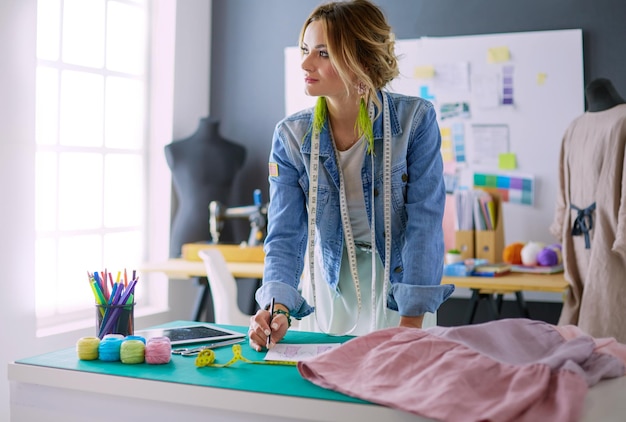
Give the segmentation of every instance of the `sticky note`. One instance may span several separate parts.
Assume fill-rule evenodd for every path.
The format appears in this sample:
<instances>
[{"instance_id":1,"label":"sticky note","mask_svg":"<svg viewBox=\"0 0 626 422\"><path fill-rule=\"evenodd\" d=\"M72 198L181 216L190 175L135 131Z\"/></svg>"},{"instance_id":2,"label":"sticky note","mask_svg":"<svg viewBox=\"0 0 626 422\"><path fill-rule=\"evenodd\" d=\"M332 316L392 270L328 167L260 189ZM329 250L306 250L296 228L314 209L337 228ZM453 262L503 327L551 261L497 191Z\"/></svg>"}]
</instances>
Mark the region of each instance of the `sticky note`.
<instances>
[{"instance_id":1,"label":"sticky note","mask_svg":"<svg viewBox=\"0 0 626 422\"><path fill-rule=\"evenodd\" d=\"M510 52L507 46L501 46L499 47L493 47L488 49L488 55L487 59L488 63L500 63L505 62L510 60Z\"/></svg>"},{"instance_id":2,"label":"sticky note","mask_svg":"<svg viewBox=\"0 0 626 422\"><path fill-rule=\"evenodd\" d=\"M424 85L422 86L420 86L420 97L427 100L434 100L435 97L431 94L429 92L429 87Z\"/></svg>"},{"instance_id":3,"label":"sticky note","mask_svg":"<svg viewBox=\"0 0 626 422\"><path fill-rule=\"evenodd\" d=\"M442 158L445 163L454 161L454 157L452 147L451 131L450 127L440 127L441 139L441 150Z\"/></svg>"},{"instance_id":4,"label":"sticky note","mask_svg":"<svg viewBox=\"0 0 626 422\"><path fill-rule=\"evenodd\" d=\"M538 73L537 76L537 85L541 86L542 85L544 84L547 77L547 74L545 73Z\"/></svg>"},{"instance_id":5,"label":"sticky note","mask_svg":"<svg viewBox=\"0 0 626 422\"><path fill-rule=\"evenodd\" d=\"M270 162L268 165L268 168L269 176L274 177L278 177L278 164L274 162Z\"/></svg>"},{"instance_id":6,"label":"sticky note","mask_svg":"<svg viewBox=\"0 0 626 422\"><path fill-rule=\"evenodd\" d=\"M505 169L510 170L515 169L517 168L516 159L516 155L513 153L501 153L498 157L498 167L501 169Z\"/></svg>"},{"instance_id":7,"label":"sticky note","mask_svg":"<svg viewBox=\"0 0 626 422\"><path fill-rule=\"evenodd\" d=\"M414 68L413 77L419 79L430 79L434 78L435 72L434 66L430 65L425 65L427 66L417 66Z\"/></svg>"}]
</instances>

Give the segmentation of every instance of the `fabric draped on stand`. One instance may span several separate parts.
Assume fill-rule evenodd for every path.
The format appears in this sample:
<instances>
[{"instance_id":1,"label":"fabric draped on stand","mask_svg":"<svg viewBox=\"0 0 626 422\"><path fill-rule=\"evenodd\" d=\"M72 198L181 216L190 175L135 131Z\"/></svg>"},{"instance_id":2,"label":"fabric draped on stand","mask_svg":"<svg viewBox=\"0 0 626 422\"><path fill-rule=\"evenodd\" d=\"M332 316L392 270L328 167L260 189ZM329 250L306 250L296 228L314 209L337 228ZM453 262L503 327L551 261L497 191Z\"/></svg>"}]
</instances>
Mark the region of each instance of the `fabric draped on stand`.
<instances>
[{"instance_id":1,"label":"fabric draped on stand","mask_svg":"<svg viewBox=\"0 0 626 422\"><path fill-rule=\"evenodd\" d=\"M351 340L339 347L307 361L299 362L298 369L303 377L319 386L376 403L442 421L573 421L580 419L585 396L589 388L602 379L619 377L625 374L626 345L613 344L621 353L622 360L613 354L598 350L594 338L585 335L564 337L555 326L539 321L517 318L459 327L434 327L422 330L400 327L381 330Z\"/></svg>"},{"instance_id":2,"label":"fabric draped on stand","mask_svg":"<svg viewBox=\"0 0 626 422\"><path fill-rule=\"evenodd\" d=\"M623 308L626 301L626 284L623 279L626 268L626 136L626 104L616 104L624 100L599 101L604 107L595 108L596 112L586 112L574 120L564 133L559 160L559 189L557 193L554 219L550 229L551 234L562 244L564 275L571 287L564 299L559 325L576 325L593 337L615 337L620 343L626 343L626 313ZM598 102L594 95L592 104Z\"/></svg>"},{"instance_id":3,"label":"fabric draped on stand","mask_svg":"<svg viewBox=\"0 0 626 422\"><path fill-rule=\"evenodd\" d=\"M571 232L572 236L576 236L583 235L585 240L585 248L588 249L590 248L590 232L593 228L593 212L597 206L595 202L587 208L581 209L571 203L570 208L575 210L578 212L577 216L574 221L573 227Z\"/></svg>"}]
</instances>

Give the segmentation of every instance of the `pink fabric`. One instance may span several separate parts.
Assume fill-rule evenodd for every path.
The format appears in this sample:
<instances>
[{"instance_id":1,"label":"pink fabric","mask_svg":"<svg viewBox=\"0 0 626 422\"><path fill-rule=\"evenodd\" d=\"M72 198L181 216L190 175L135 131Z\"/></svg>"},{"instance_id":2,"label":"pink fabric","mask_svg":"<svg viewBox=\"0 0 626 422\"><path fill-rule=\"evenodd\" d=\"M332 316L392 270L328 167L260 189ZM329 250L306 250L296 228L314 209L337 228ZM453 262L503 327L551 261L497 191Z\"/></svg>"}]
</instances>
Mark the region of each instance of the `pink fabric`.
<instances>
[{"instance_id":1,"label":"pink fabric","mask_svg":"<svg viewBox=\"0 0 626 422\"><path fill-rule=\"evenodd\" d=\"M616 339L612 337L608 338L593 338L596 346L594 350L597 352L610 354L616 357L626 364L626 344L618 343ZM554 328L567 340L569 340L586 335L579 327L572 325L566 325L562 326L555 326Z\"/></svg>"},{"instance_id":2,"label":"pink fabric","mask_svg":"<svg viewBox=\"0 0 626 422\"><path fill-rule=\"evenodd\" d=\"M298 369L303 377L320 386L338 391L348 395L442 421L575 421L579 419L588 387L600 379L624 375L624 364L613 356L594 352L595 343L587 336L568 341L548 324L522 319L510 319L469 326L420 330L400 327L383 330L353 339L341 346L310 360L298 363Z\"/></svg>"}]
</instances>

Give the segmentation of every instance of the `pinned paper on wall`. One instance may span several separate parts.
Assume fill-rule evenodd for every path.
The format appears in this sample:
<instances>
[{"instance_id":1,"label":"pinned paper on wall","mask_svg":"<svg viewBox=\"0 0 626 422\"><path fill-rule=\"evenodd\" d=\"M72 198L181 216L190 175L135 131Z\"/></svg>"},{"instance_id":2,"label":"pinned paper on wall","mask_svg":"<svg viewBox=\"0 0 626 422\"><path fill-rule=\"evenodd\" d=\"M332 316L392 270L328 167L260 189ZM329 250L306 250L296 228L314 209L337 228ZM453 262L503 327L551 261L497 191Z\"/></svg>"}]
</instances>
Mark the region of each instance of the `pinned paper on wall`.
<instances>
[{"instance_id":1,"label":"pinned paper on wall","mask_svg":"<svg viewBox=\"0 0 626 422\"><path fill-rule=\"evenodd\" d=\"M470 71L469 62L458 62L452 63L440 64L436 66L435 76L434 80L436 91L449 91L457 93L460 92L470 92Z\"/></svg>"},{"instance_id":2,"label":"pinned paper on wall","mask_svg":"<svg viewBox=\"0 0 626 422\"><path fill-rule=\"evenodd\" d=\"M445 103L440 106L440 111L439 115L441 120L452 118L460 118L469 119L471 116L470 110L470 106L468 102L458 102L456 103Z\"/></svg>"},{"instance_id":3,"label":"pinned paper on wall","mask_svg":"<svg viewBox=\"0 0 626 422\"><path fill-rule=\"evenodd\" d=\"M452 139L454 151L454 158L457 163L465 163L466 161L465 140L464 127L463 123L455 123L452 127Z\"/></svg>"},{"instance_id":4,"label":"pinned paper on wall","mask_svg":"<svg viewBox=\"0 0 626 422\"><path fill-rule=\"evenodd\" d=\"M487 62L491 64L506 62L510 60L510 52L508 46L501 46L497 47L493 47L488 49L487 56Z\"/></svg>"},{"instance_id":5,"label":"pinned paper on wall","mask_svg":"<svg viewBox=\"0 0 626 422\"><path fill-rule=\"evenodd\" d=\"M435 77L435 67L431 65L425 65L423 66L417 66L414 68L413 77L417 79L431 79Z\"/></svg>"},{"instance_id":6,"label":"pinned paper on wall","mask_svg":"<svg viewBox=\"0 0 626 422\"><path fill-rule=\"evenodd\" d=\"M534 176L528 175L500 173L482 173L476 172L474 175L474 187L497 192L500 196L502 201L512 203L531 206L534 204L534 197L535 185Z\"/></svg>"},{"instance_id":7,"label":"pinned paper on wall","mask_svg":"<svg viewBox=\"0 0 626 422\"><path fill-rule=\"evenodd\" d=\"M473 161L476 164L497 168L499 160L499 155L505 153L509 153L509 126L504 124L498 125L474 124L472 127L472 134L474 142Z\"/></svg>"},{"instance_id":8,"label":"pinned paper on wall","mask_svg":"<svg viewBox=\"0 0 626 422\"><path fill-rule=\"evenodd\" d=\"M517 168L516 154L512 153L501 153L498 158L499 162L498 163L498 168L504 170L513 170Z\"/></svg>"},{"instance_id":9,"label":"pinned paper on wall","mask_svg":"<svg viewBox=\"0 0 626 422\"><path fill-rule=\"evenodd\" d=\"M443 126L440 128L441 140L441 147L440 152L441 150L442 158L443 162L453 162L454 158L452 139L452 133L450 127Z\"/></svg>"},{"instance_id":10,"label":"pinned paper on wall","mask_svg":"<svg viewBox=\"0 0 626 422\"><path fill-rule=\"evenodd\" d=\"M541 86L542 85L545 83L547 76L547 74L545 73L538 73L537 76L537 85Z\"/></svg>"},{"instance_id":11,"label":"pinned paper on wall","mask_svg":"<svg viewBox=\"0 0 626 422\"><path fill-rule=\"evenodd\" d=\"M498 73L485 74L480 73L476 74L473 74L471 79L472 89L472 103L477 107L481 109L488 109L497 108L500 104L500 97L499 92L500 82L500 78Z\"/></svg>"},{"instance_id":12,"label":"pinned paper on wall","mask_svg":"<svg viewBox=\"0 0 626 422\"><path fill-rule=\"evenodd\" d=\"M514 104L514 97L513 93L514 77L513 79L514 67L512 66L504 66L502 76L502 105L510 105Z\"/></svg>"},{"instance_id":13,"label":"pinned paper on wall","mask_svg":"<svg viewBox=\"0 0 626 422\"><path fill-rule=\"evenodd\" d=\"M429 93L429 87L425 85L421 85L423 86L420 86L420 97L427 100L432 101L435 99L435 96Z\"/></svg>"}]
</instances>

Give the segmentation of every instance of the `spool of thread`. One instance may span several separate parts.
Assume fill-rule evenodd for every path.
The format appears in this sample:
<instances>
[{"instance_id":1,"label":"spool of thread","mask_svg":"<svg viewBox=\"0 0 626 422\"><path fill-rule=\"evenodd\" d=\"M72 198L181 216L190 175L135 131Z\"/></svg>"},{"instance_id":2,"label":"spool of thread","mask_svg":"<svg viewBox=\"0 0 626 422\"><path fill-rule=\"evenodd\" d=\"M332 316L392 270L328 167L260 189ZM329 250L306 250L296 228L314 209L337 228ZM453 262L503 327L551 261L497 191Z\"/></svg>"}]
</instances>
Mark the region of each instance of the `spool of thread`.
<instances>
[{"instance_id":1,"label":"spool of thread","mask_svg":"<svg viewBox=\"0 0 626 422\"><path fill-rule=\"evenodd\" d=\"M90 336L86 337L83 337L78 340L76 344L77 355L79 360L94 360L98 359L99 355L99 349L100 339L97 337Z\"/></svg>"},{"instance_id":2,"label":"spool of thread","mask_svg":"<svg viewBox=\"0 0 626 422\"><path fill-rule=\"evenodd\" d=\"M136 335L129 335L124 338L126 340L139 340L143 342L145 346L146 343L146 339L144 337Z\"/></svg>"},{"instance_id":3,"label":"spool of thread","mask_svg":"<svg viewBox=\"0 0 626 422\"><path fill-rule=\"evenodd\" d=\"M124 335L120 334L108 334L103 337L103 340L108 339L118 339L122 340L124 339Z\"/></svg>"},{"instance_id":4,"label":"spool of thread","mask_svg":"<svg viewBox=\"0 0 626 422\"><path fill-rule=\"evenodd\" d=\"M100 341L99 350L100 360L105 361L111 362L115 362L120 360L120 350L123 339L119 338L105 336L101 342Z\"/></svg>"},{"instance_id":5,"label":"spool of thread","mask_svg":"<svg viewBox=\"0 0 626 422\"><path fill-rule=\"evenodd\" d=\"M140 340L134 340L124 340L121 345L120 352L120 359L122 363L127 364L134 364L143 363L145 359L145 347L144 343Z\"/></svg>"},{"instance_id":6,"label":"spool of thread","mask_svg":"<svg viewBox=\"0 0 626 422\"><path fill-rule=\"evenodd\" d=\"M170 338L166 337L155 337L148 340L145 350L145 359L146 363L151 364L165 364L170 362L171 358L171 351L172 351Z\"/></svg>"}]
</instances>

